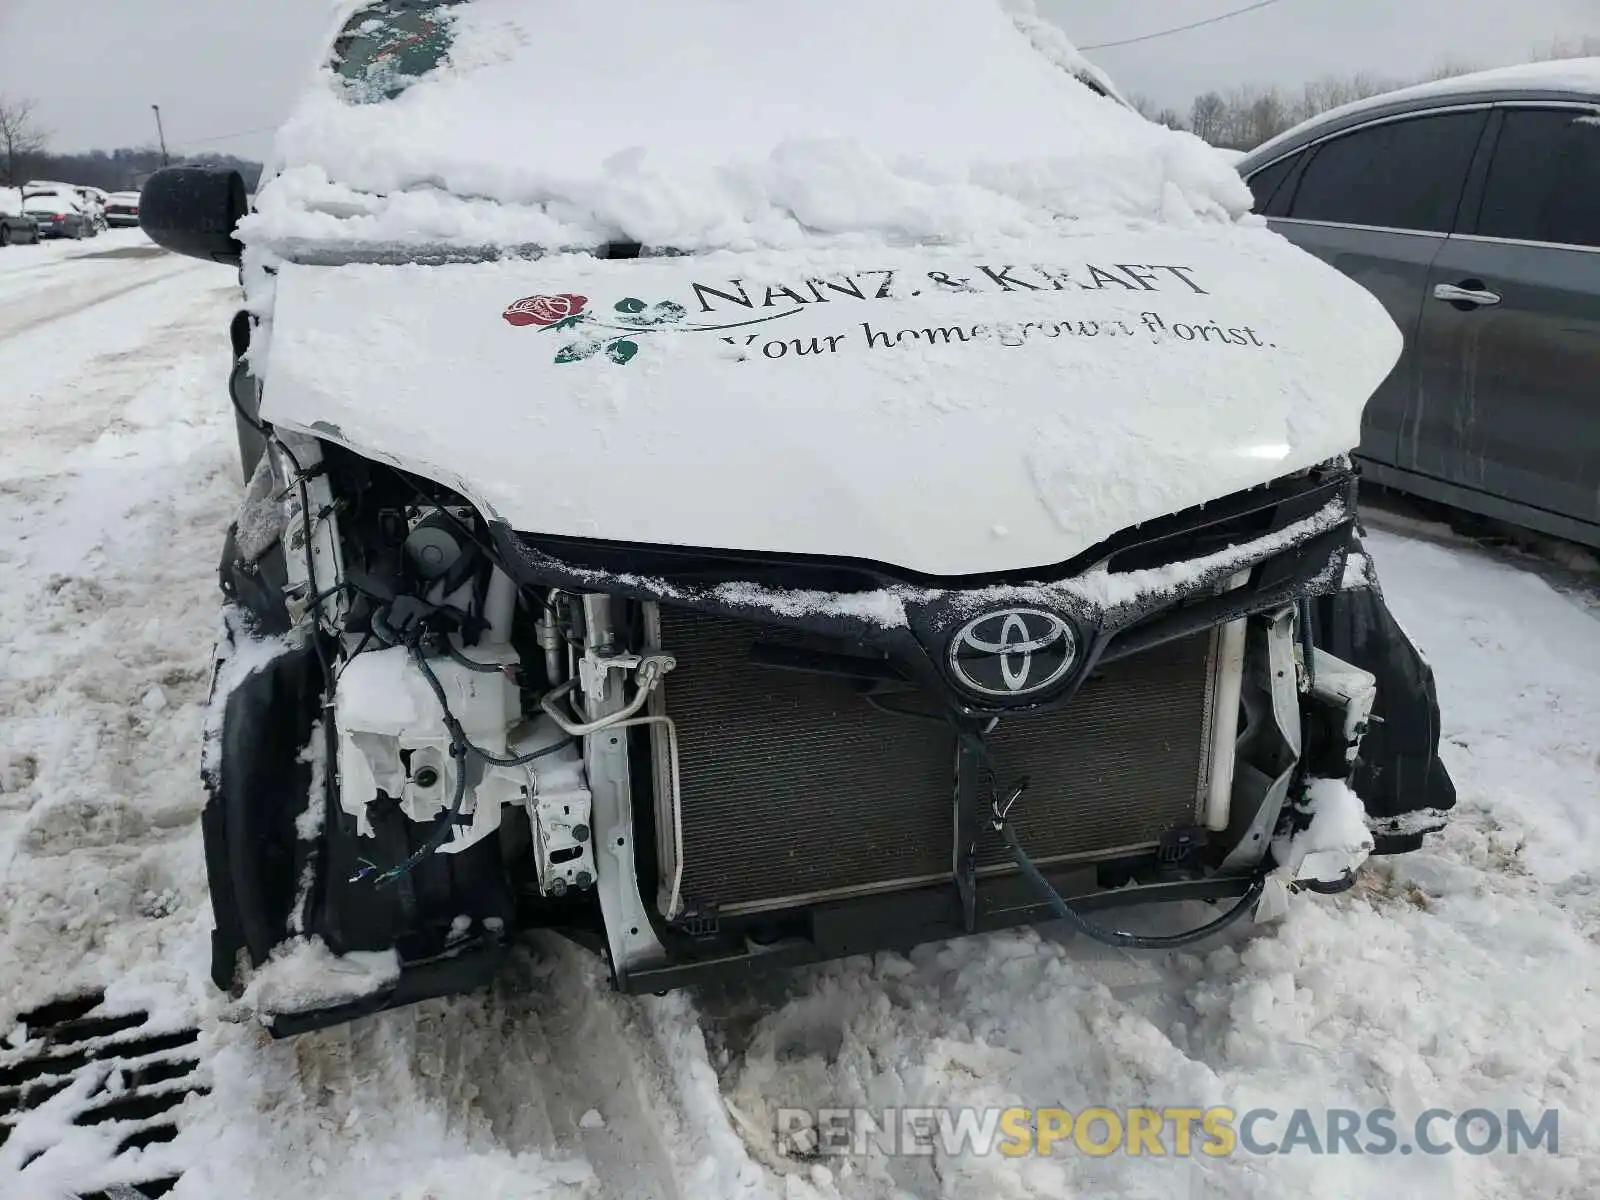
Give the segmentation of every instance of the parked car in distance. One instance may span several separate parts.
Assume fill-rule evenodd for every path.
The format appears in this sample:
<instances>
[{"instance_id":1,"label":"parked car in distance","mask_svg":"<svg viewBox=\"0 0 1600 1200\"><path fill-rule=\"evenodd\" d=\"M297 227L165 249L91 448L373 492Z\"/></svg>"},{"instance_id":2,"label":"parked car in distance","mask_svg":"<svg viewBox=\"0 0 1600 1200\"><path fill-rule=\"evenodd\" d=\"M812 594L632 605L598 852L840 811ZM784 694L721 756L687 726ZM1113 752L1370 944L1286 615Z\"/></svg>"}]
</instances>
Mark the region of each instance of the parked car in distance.
<instances>
[{"instance_id":1,"label":"parked car in distance","mask_svg":"<svg viewBox=\"0 0 1600 1200\"><path fill-rule=\"evenodd\" d=\"M115 227L137 226L139 222L139 209L140 193L135 191L109 193L105 209L108 226Z\"/></svg>"},{"instance_id":2,"label":"parked car in distance","mask_svg":"<svg viewBox=\"0 0 1600 1200\"><path fill-rule=\"evenodd\" d=\"M1406 337L1404 355L1366 409L1358 458L1369 480L1465 510L1600 547L1600 150L1600 57L1483 72L1388 93L1314 118L1253 151L1236 165L1255 195L1256 207L1280 233L1361 283L1383 302Z\"/></svg>"},{"instance_id":3,"label":"parked car in distance","mask_svg":"<svg viewBox=\"0 0 1600 1200\"><path fill-rule=\"evenodd\" d=\"M44 237L66 237L78 239L93 235L92 221L76 200L57 193L45 192L26 196L24 200L24 212L35 220L40 235Z\"/></svg>"},{"instance_id":4,"label":"parked car in distance","mask_svg":"<svg viewBox=\"0 0 1600 1200\"><path fill-rule=\"evenodd\" d=\"M22 190L25 203L37 199L53 198L70 204L83 218L83 236L93 237L97 235L102 227L98 206L89 189L69 184L50 181L34 181L24 185Z\"/></svg>"},{"instance_id":5,"label":"parked car in distance","mask_svg":"<svg viewBox=\"0 0 1600 1200\"><path fill-rule=\"evenodd\" d=\"M35 243L40 240L39 227L34 218L23 211L24 202L19 188L0 188L0 247L16 243Z\"/></svg>"}]
</instances>

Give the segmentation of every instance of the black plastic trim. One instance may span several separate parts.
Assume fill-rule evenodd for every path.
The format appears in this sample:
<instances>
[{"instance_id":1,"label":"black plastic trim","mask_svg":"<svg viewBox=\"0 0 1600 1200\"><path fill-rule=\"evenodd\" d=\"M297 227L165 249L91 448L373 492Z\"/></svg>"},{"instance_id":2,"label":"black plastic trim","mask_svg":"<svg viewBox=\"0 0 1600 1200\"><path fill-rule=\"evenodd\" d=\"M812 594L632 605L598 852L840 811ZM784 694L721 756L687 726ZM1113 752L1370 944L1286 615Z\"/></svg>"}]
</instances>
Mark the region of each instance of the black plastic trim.
<instances>
[{"instance_id":1,"label":"black plastic trim","mask_svg":"<svg viewBox=\"0 0 1600 1200\"><path fill-rule=\"evenodd\" d=\"M689 592L727 583L752 583L792 589L849 593L904 587L942 591L964 591L1007 586L1028 587L1070 579L1104 561L1113 572L1151 568L1191 560L1267 534L1307 517L1348 490L1356 474L1345 461L1333 462L1127 528L1063 562L997 572L949 576L929 575L872 560L804 554L791 554L592 539L513 531L501 522L492 526L502 550L516 550L511 561L562 572L569 584L586 575L592 579L621 575L670 584ZM1220 545L1203 540L1219 531L1235 534Z\"/></svg>"},{"instance_id":2,"label":"black plastic trim","mask_svg":"<svg viewBox=\"0 0 1600 1200\"><path fill-rule=\"evenodd\" d=\"M947 882L873 897L814 906L807 913L811 936L792 938L768 947L750 946L742 952L728 952L651 967L635 967L619 985L623 991L639 994L719 980L732 980L777 968L791 968L866 953L898 951L967 934L1047 922L1054 919L1052 907L1021 875L1007 875L979 882L972 925L968 929L960 896ZM1078 868L1043 873L1060 894L1079 912L1095 912L1138 905L1238 899L1250 888L1254 876L1220 876L1104 889L1094 886L1095 870Z\"/></svg>"},{"instance_id":3,"label":"black plastic trim","mask_svg":"<svg viewBox=\"0 0 1600 1200\"><path fill-rule=\"evenodd\" d=\"M274 1014L263 1022L274 1038L290 1037L340 1024L432 998L477 991L490 985L506 960L507 949L499 942L486 942L450 957L419 964L403 966L399 979L392 987L349 1003L295 1013Z\"/></svg>"},{"instance_id":4,"label":"black plastic trim","mask_svg":"<svg viewBox=\"0 0 1600 1200\"><path fill-rule=\"evenodd\" d=\"M1065 564L1028 578L977 576L943 580L941 588L921 587L910 576L886 574L891 568L844 559L827 561L681 548L553 539L515 533L502 524L490 526L500 560L524 586L550 586L664 603L812 633L842 643L831 668L842 673L870 670L875 678L902 678L941 698L959 716L1045 711L1066 704L1103 657L1116 658L1337 585L1354 525L1356 478L1343 462L1125 531ZM1073 624L1081 650L1076 667L1051 692L1010 700L966 693L947 671L948 638L975 613L974 606L999 607L1007 601L973 592L1016 588L1012 602L1048 607ZM1091 567L1124 554L1140 565L1190 561L1269 536L1335 506L1338 516L1325 528L1246 560L1113 608L1100 609L1062 586ZM717 592L716 583L753 580L752 575L793 590L816 590L824 578L879 587L904 603L907 625L888 626L844 612L784 612ZM1219 597L1217 587L1242 567L1252 571L1249 585ZM804 659L778 651L783 666L820 669L825 660L814 655ZM698 581L687 584L684 569L658 574L654 569L671 562L689 565Z\"/></svg>"}]
</instances>

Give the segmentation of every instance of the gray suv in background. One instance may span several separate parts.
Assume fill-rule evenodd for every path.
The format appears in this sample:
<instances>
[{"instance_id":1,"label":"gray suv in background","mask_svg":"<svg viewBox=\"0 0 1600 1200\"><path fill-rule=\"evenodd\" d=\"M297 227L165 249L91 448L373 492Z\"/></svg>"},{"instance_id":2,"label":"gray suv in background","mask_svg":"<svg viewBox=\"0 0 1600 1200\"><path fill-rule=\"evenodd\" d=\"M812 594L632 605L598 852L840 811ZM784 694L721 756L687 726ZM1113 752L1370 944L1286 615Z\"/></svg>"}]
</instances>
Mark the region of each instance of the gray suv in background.
<instances>
[{"instance_id":1,"label":"gray suv in background","mask_svg":"<svg viewBox=\"0 0 1600 1200\"><path fill-rule=\"evenodd\" d=\"M1359 456L1365 477L1379 484L1593 546L1600 546L1600 58L1486 72L1394 92L1314 118L1253 151L1236 164L1255 195L1256 207L1280 233L1366 286L1385 306L1405 336L1405 354L1366 408Z\"/></svg>"}]
</instances>

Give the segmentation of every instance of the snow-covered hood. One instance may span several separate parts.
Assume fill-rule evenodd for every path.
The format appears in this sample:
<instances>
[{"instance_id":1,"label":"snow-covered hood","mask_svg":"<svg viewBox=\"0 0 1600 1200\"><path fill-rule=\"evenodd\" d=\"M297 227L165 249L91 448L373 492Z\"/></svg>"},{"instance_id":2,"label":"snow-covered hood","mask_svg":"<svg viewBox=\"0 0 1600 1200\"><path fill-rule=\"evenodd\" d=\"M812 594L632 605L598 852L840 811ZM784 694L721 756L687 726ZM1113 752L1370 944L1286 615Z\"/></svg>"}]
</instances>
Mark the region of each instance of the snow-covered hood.
<instances>
[{"instance_id":1,"label":"snow-covered hood","mask_svg":"<svg viewBox=\"0 0 1600 1200\"><path fill-rule=\"evenodd\" d=\"M275 288L262 415L279 425L307 430L456 487L493 516L522 531L643 543L859 558L939 577L1023 569L1066 561L1119 530L1317 464L1357 445L1362 407L1397 359L1402 338L1376 300L1356 285L1258 225L1069 237L1007 248L781 252L606 260L580 255L448 266L283 266Z\"/></svg>"}]
</instances>

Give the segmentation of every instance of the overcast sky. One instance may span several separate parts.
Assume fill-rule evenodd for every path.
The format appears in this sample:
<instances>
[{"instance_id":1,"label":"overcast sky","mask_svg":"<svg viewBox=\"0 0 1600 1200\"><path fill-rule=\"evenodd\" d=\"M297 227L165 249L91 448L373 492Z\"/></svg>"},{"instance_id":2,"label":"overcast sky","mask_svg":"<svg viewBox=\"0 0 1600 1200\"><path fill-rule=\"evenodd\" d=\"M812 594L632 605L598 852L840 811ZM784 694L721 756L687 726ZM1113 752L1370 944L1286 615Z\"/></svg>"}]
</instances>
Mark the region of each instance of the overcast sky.
<instances>
[{"instance_id":1,"label":"overcast sky","mask_svg":"<svg viewBox=\"0 0 1600 1200\"><path fill-rule=\"evenodd\" d=\"M267 128L282 120L317 56L333 9L332 0L0 0L0 94L33 98L57 149L153 144L155 133L151 104L160 103L171 147L263 155L271 141ZM1204 28L1134 45L1087 52L1124 89L1185 110L1195 92L1249 83L1296 87L1308 78L1366 70L1397 76L1423 74L1444 61L1498 65L1524 59L1534 45L1595 30L1600 0L1277 0L1272 6ZM1114 5L1103 0L1038 0L1080 46L1137 36L1241 7L1249 0L1148 0Z\"/></svg>"}]
</instances>

